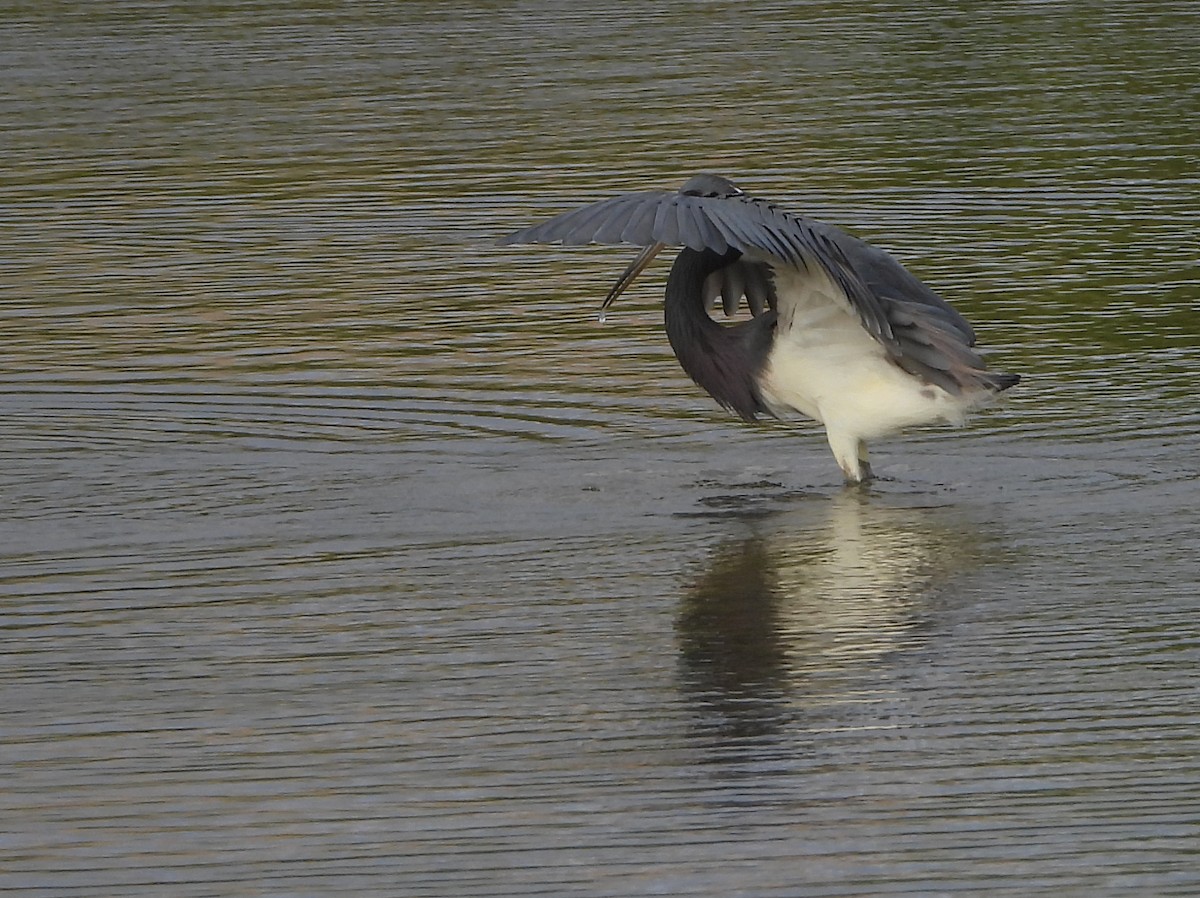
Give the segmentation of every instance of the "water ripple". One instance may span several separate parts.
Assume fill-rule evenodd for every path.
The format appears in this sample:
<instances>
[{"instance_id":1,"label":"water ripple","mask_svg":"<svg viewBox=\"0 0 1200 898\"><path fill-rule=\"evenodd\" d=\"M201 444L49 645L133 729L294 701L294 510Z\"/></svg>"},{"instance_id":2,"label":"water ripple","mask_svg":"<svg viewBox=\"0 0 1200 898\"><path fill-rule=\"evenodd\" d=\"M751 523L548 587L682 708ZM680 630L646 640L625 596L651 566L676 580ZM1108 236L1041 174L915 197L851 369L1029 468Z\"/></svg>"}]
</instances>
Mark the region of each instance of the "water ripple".
<instances>
[{"instance_id":1,"label":"water ripple","mask_svg":"<svg viewBox=\"0 0 1200 898\"><path fill-rule=\"evenodd\" d=\"M596 895L1195 894L1196 708L1197 292L1196 4L1130 4L784 3L617 5L294 4L270 12L244 0L195 8L118 1L103 5L24 5L0 32L6 175L0 182L0 496L3 695L0 892L18 894ZM681 373L662 335L660 265L599 325L595 311L630 250L495 246L496 238L543 216L621 191L675 185L697 170L723 171L753 191L886 246L973 320L996 368L1022 373L1022 386L963 430L929 429L874 449L884 480L862 493L843 492L817 428L733 422Z\"/></svg>"}]
</instances>

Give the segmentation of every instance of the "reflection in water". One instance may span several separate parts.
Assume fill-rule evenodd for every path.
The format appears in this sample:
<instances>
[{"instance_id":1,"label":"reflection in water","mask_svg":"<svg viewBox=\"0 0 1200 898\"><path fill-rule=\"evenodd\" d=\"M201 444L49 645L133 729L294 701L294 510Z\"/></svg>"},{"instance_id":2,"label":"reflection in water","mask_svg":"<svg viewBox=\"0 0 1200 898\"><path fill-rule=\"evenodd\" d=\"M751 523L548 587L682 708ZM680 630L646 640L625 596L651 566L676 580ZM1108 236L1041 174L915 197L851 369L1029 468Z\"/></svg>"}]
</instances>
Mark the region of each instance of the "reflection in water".
<instances>
[{"instance_id":1,"label":"reflection in water","mask_svg":"<svg viewBox=\"0 0 1200 898\"><path fill-rule=\"evenodd\" d=\"M702 711L702 720L715 726L723 737L751 737L771 733L802 711L809 714L833 702L870 699L876 678L875 666L898 649L916 644L929 600L951 575L970 563L973 533L938 521L931 509L884 506L856 491L846 491L830 499L805 499L801 506L754 522L752 534L723 545L686 594L679 620L679 634L687 688Z\"/></svg>"},{"instance_id":2,"label":"reflection in water","mask_svg":"<svg viewBox=\"0 0 1200 898\"><path fill-rule=\"evenodd\" d=\"M703 576L693 585L685 599L679 623L682 658L686 666L689 686L726 720L732 735L752 735L771 728L782 712L782 698L787 677L787 662L782 640L780 614L781 598L775 561L764 539L758 535L733 541L721 548Z\"/></svg>"}]
</instances>

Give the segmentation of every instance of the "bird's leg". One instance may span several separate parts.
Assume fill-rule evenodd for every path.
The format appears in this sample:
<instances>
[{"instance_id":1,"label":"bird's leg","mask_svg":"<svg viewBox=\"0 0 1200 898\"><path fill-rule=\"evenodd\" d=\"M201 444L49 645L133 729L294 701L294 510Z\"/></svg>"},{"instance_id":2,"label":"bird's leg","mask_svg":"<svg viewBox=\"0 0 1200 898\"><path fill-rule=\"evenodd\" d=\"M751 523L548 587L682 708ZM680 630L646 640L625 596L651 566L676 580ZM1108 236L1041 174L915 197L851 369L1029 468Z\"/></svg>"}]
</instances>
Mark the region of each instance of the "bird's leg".
<instances>
[{"instance_id":1,"label":"bird's leg","mask_svg":"<svg viewBox=\"0 0 1200 898\"><path fill-rule=\"evenodd\" d=\"M831 449L844 475L847 484L858 484L871 480L873 475L867 456L867 448L865 442L854 435L832 431L827 427L827 438Z\"/></svg>"},{"instance_id":2,"label":"bird's leg","mask_svg":"<svg viewBox=\"0 0 1200 898\"><path fill-rule=\"evenodd\" d=\"M868 447L864 440L858 440L857 455L862 473L861 481L869 481L875 478L869 461Z\"/></svg>"}]
</instances>

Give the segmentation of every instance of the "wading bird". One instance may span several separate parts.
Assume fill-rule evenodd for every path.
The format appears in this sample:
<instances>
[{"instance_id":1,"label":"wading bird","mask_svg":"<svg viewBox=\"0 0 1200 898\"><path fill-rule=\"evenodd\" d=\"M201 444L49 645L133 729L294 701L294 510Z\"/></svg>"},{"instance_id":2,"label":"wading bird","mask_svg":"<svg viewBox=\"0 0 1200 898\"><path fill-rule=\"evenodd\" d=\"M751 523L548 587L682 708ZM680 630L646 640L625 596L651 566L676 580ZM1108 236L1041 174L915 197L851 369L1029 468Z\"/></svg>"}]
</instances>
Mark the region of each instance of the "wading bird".
<instances>
[{"instance_id":1,"label":"wading bird","mask_svg":"<svg viewBox=\"0 0 1200 898\"><path fill-rule=\"evenodd\" d=\"M650 191L620 195L564 214L504 238L501 243L630 244L644 247L603 300L605 310L664 247L682 245L666 283L664 312L667 337L684 371L717 401L749 422L764 414L781 418L798 413L824 425L830 447L849 484L871 479L867 442L910 426L942 421L961 424L967 413L1020 381L1018 375L989 372L975 345L974 331L962 316L888 254L828 224L793 214L745 193L724 177L701 173L677 191ZM726 315L733 315L744 296L753 318L724 326L708 315L719 299Z\"/></svg>"}]
</instances>

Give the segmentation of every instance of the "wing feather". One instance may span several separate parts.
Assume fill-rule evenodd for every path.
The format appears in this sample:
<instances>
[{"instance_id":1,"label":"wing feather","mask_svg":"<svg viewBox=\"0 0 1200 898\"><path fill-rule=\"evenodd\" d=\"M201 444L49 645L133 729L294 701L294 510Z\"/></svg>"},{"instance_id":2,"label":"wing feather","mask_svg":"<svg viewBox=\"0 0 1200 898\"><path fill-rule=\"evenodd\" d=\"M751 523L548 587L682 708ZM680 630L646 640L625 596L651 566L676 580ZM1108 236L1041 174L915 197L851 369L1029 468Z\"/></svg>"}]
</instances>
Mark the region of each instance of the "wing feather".
<instances>
[{"instance_id":1,"label":"wing feather","mask_svg":"<svg viewBox=\"0 0 1200 898\"><path fill-rule=\"evenodd\" d=\"M726 317L731 317L736 313L740 300L746 292L745 282L742 276L742 267L735 263L725 267L722 271L723 276L720 294L721 295L723 311Z\"/></svg>"},{"instance_id":2,"label":"wing feather","mask_svg":"<svg viewBox=\"0 0 1200 898\"><path fill-rule=\"evenodd\" d=\"M648 201L644 198L632 207L625 227L622 231L620 242L646 246L656 242L653 238L653 226L657 211L657 202Z\"/></svg>"},{"instance_id":3,"label":"wing feather","mask_svg":"<svg viewBox=\"0 0 1200 898\"><path fill-rule=\"evenodd\" d=\"M728 241L730 246L746 254L770 256L779 263L790 264L794 255L786 242L770 226L770 222L764 219L756 205L745 199L739 197L721 200L705 207L704 212L712 219L720 222L722 229L732 235L733 239Z\"/></svg>"},{"instance_id":4,"label":"wing feather","mask_svg":"<svg viewBox=\"0 0 1200 898\"><path fill-rule=\"evenodd\" d=\"M694 201L696 198L684 196L679 206L679 215L681 226L681 234L688 238L684 242L692 249L700 251L706 248L723 255L729 250L729 243L703 207Z\"/></svg>"},{"instance_id":5,"label":"wing feather","mask_svg":"<svg viewBox=\"0 0 1200 898\"><path fill-rule=\"evenodd\" d=\"M663 200L673 195L666 191L648 191L634 194L625 194L558 215L538 225L523 229L501 239L502 244L548 243L561 242L565 245L579 245L595 242L600 226L608 221L617 211L627 216L626 225L617 241L646 246L655 242L653 235L653 220ZM637 223L638 229L632 228Z\"/></svg>"},{"instance_id":6,"label":"wing feather","mask_svg":"<svg viewBox=\"0 0 1200 898\"><path fill-rule=\"evenodd\" d=\"M769 266L765 263L751 261L742 256L709 275L705 282L703 298L705 309L712 309L720 298L724 315L729 316L735 315L740 300L744 297L753 317L761 317L767 309L776 307Z\"/></svg>"},{"instance_id":7,"label":"wing feather","mask_svg":"<svg viewBox=\"0 0 1200 898\"><path fill-rule=\"evenodd\" d=\"M973 349L975 332L958 312L887 253L831 225L789 213L764 200L745 195L731 183L715 176L703 175L689 181L682 191L646 191L622 195L565 213L502 239L505 244L561 241L569 246L588 243L685 246L697 251L708 249L722 255L736 249L743 257L715 274L705 286L706 297L714 303L719 296L727 313L732 312L743 295L756 316L778 304L771 271L787 268L804 275L818 268L837 286L847 305L870 334L904 370L956 393L1002 376L987 373L985 363Z\"/></svg>"},{"instance_id":8,"label":"wing feather","mask_svg":"<svg viewBox=\"0 0 1200 898\"><path fill-rule=\"evenodd\" d=\"M639 197L628 197L622 202L614 202L603 217L598 217L594 220L595 230L588 242L607 244L615 244L623 242L622 235L629 222L632 215L640 204Z\"/></svg>"},{"instance_id":9,"label":"wing feather","mask_svg":"<svg viewBox=\"0 0 1200 898\"><path fill-rule=\"evenodd\" d=\"M675 209L675 205L678 201L678 197L666 197L658 206L653 225L653 234L655 241L671 246L679 245L681 242L679 238L679 221Z\"/></svg>"},{"instance_id":10,"label":"wing feather","mask_svg":"<svg viewBox=\"0 0 1200 898\"><path fill-rule=\"evenodd\" d=\"M767 308L775 309L777 305L777 300L771 275L771 268L765 264L742 260L740 264L744 270L746 289L746 298L752 314L756 317L761 316Z\"/></svg>"}]
</instances>

